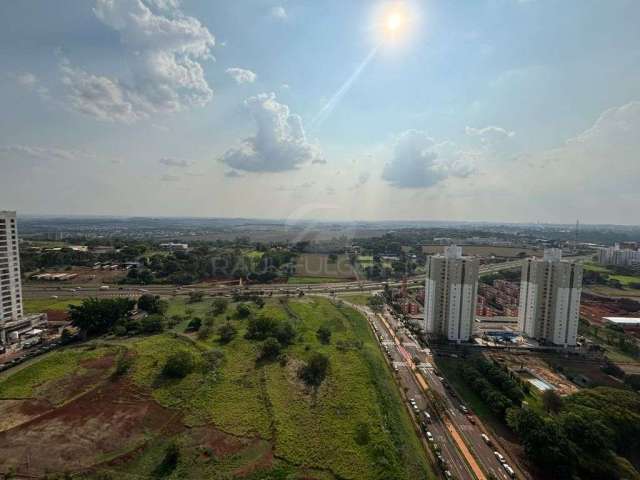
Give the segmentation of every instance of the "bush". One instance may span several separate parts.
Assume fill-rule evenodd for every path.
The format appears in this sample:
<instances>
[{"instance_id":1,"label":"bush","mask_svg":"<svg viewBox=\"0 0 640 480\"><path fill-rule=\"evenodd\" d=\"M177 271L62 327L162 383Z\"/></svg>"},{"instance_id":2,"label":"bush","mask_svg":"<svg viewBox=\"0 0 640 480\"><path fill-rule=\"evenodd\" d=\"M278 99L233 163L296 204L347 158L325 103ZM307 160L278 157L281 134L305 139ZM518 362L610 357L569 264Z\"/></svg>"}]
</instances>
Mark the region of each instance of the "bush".
<instances>
[{"instance_id":1,"label":"bush","mask_svg":"<svg viewBox=\"0 0 640 480\"><path fill-rule=\"evenodd\" d=\"M298 375L308 386L319 387L326 377L329 366L329 359L327 356L320 353L314 353L307 364L299 369Z\"/></svg>"},{"instance_id":2,"label":"bush","mask_svg":"<svg viewBox=\"0 0 640 480\"><path fill-rule=\"evenodd\" d=\"M162 461L156 469L155 474L160 477L166 476L170 474L174 471L177 466L179 459L180 455L180 451L178 446L175 442L171 442L167 447Z\"/></svg>"},{"instance_id":3,"label":"bush","mask_svg":"<svg viewBox=\"0 0 640 480\"><path fill-rule=\"evenodd\" d=\"M220 342L224 344L230 343L237 334L237 330L231 323L226 323L219 327L218 332L219 337L220 335Z\"/></svg>"},{"instance_id":4,"label":"bush","mask_svg":"<svg viewBox=\"0 0 640 480\"><path fill-rule=\"evenodd\" d=\"M260 359L269 360L275 359L280 353L281 349L281 345L278 340L272 337L268 337L264 342L262 346L260 355Z\"/></svg>"},{"instance_id":5,"label":"bush","mask_svg":"<svg viewBox=\"0 0 640 480\"><path fill-rule=\"evenodd\" d=\"M223 298L217 298L213 300L210 310L211 313L216 316L221 314L225 312L227 308L228 304L227 300Z\"/></svg>"},{"instance_id":6,"label":"bush","mask_svg":"<svg viewBox=\"0 0 640 480\"><path fill-rule=\"evenodd\" d=\"M248 305L244 304L238 304L236 308L236 316L239 318L246 318L250 316L251 312L251 310Z\"/></svg>"},{"instance_id":7,"label":"bush","mask_svg":"<svg viewBox=\"0 0 640 480\"><path fill-rule=\"evenodd\" d=\"M163 317L158 314L154 314L146 317L141 321L141 328L144 333L150 334L162 332L164 328L163 323Z\"/></svg>"},{"instance_id":8,"label":"bush","mask_svg":"<svg viewBox=\"0 0 640 480\"><path fill-rule=\"evenodd\" d=\"M322 326L317 330L316 334L319 341L323 344L329 344L331 340L331 336L332 334L331 330L327 327L326 326Z\"/></svg>"},{"instance_id":9,"label":"bush","mask_svg":"<svg viewBox=\"0 0 640 480\"><path fill-rule=\"evenodd\" d=\"M204 297L204 292L200 291L192 291L194 292L189 292L188 297L189 295L188 303L197 303L202 301Z\"/></svg>"},{"instance_id":10,"label":"bush","mask_svg":"<svg viewBox=\"0 0 640 480\"><path fill-rule=\"evenodd\" d=\"M172 354L167 360L163 368L162 373L164 376L172 378L183 378L193 371L195 367L195 360L192 354L184 350Z\"/></svg>"},{"instance_id":11,"label":"bush","mask_svg":"<svg viewBox=\"0 0 640 480\"><path fill-rule=\"evenodd\" d=\"M153 313L162 314L166 313L168 307L168 303L156 295L145 294L138 298L138 308L147 312L151 314Z\"/></svg>"},{"instance_id":12,"label":"bush","mask_svg":"<svg viewBox=\"0 0 640 480\"><path fill-rule=\"evenodd\" d=\"M118 359L115 370L112 376L113 379L117 379L127 374L133 364L133 360L125 354Z\"/></svg>"},{"instance_id":13,"label":"bush","mask_svg":"<svg viewBox=\"0 0 640 480\"><path fill-rule=\"evenodd\" d=\"M211 333L212 333L212 329L210 326L206 325L202 325L198 331L197 336L198 340L204 340L210 337Z\"/></svg>"},{"instance_id":14,"label":"bush","mask_svg":"<svg viewBox=\"0 0 640 480\"><path fill-rule=\"evenodd\" d=\"M194 317L196 318L191 319L186 329L187 332L194 331L198 331L202 324L202 320L198 317Z\"/></svg>"}]
</instances>

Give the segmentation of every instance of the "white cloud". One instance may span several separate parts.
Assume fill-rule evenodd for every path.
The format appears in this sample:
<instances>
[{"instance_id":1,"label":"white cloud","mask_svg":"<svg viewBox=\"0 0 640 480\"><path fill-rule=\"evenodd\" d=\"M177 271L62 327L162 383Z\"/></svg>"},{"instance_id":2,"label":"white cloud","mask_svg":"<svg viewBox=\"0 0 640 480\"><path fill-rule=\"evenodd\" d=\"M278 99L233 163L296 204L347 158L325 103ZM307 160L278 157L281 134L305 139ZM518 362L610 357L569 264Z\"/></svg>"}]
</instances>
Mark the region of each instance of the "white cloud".
<instances>
[{"instance_id":1,"label":"white cloud","mask_svg":"<svg viewBox=\"0 0 640 480\"><path fill-rule=\"evenodd\" d=\"M221 161L233 169L254 172L278 172L296 169L303 164L322 158L316 146L309 143L306 138L301 118L297 115L290 113L288 106L278 102L274 93L264 93L245 100L245 104L257 126L257 131L255 135L245 139L241 146L229 149L224 154Z\"/></svg>"},{"instance_id":2,"label":"white cloud","mask_svg":"<svg viewBox=\"0 0 640 480\"><path fill-rule=\"evenodd\" d=\"M489 126L482 128L477 128L466 126L465 131L466 135L471 136L478 137L484 142L490 142L496 140L500 140L506 138L510 138L514 136L515 132L507 130L501 127L497 126Z\"/></svg>"},{"instance_id":3,"label":"white cloud","mask_svg":"<svg viewBox=\"0 0 640 480\"><path fill-rule=\"evenodd\" d=\"M185 168L190 167L191 163L185 160L182 160L170 158L161 158L159 161L160 164L171 167Z\"/></svg>"},{"instance_id":4,"label":"white cloud","mask_svg":"<svg viewBox=\"0 0 640 480\"><path fill-rule=\"evenodd\" d=\"M161 176L160 180L164 182L175 182L180 180L180 177L173 175L167 174L165 174Z\"/></svg>"},{"instance_id":5,"label":"white cloud","mask_svg":"<svg viewBox=\"0 0 640 480\"><path fill-rule=\"evenodd\" d=\"M32 88L36 85L38 81L37 77L33 74L29 72L23 72L21 73L14 73L10 75L20 86L27 88Z\"/></svg>"},{"instance_id":6,"label":"white cloud","mask_svg":"<svg viewBox=\"0 0 640 480\"><path fill-rule=\"evenodd\" d=\"M127 123L131 123L147 115L146 113L136 110L127 93L118 82L107 77L90 74L83 70L71 66L66 60L60 64L63 84L67 86L67 94L68 106L77 111L104 121L117 121Z\"/></svg>"},{"instance_id":7,"label":"white cloud","mask_svg":"<svg viewBox=\"0 0 640 480\"><path fill-rule=\"evenodd\" d=\"M192 107L205 105L213 98L213 93L206 80L201 62L211 58L211 49L214 44L214 37L196 18L184 15L178 8L179 4L173 0L156 0L145 3L140 0L98 0L94 12L97 18L107 26L118 32L124 51L124 57L130 67L132 75L127 81L89 73L64 61L61 66L64 81L69 90L69 98L71 106L82 113L104 120L131 122L156 113L172 113Z\"/></svg>"},{"instance_id":8,"label":"white cloud","mask_svg":"<svg viewBox=\"0 0 640 480\"><path fill-rule=\"evenodd\" d=\"M281 20L286 20L288 16L286 11L284 7L282 6L275 6L271 9L270 13L272 17Z\"/></svg>"},{"instance_id":9,"label":"white cloud","mask_svg":"<svg viewBox=\"0 0 640 480\"><path fill-rule=\"evenodd\" d=\"M465 177L473 173L473 168L452 142L437 143L424 132L415 130L408 130L399 135L395 142L391 161L386 164L383 171L382 178L394 187L403 188L428 188L434 186L449 177Z\"/></svg>"},{"instance_id":10,"label":"white cloud","mask_svg":"<svg viewBox=\"0 0 640 480\"><path fill-rule=\"evenodd\" d=\"M234 79L236 83L240 84L249 83L253 83L256 79L257 75L250 70L236 67L232 68L228 68L225 72Z\"/></svg>"},{"instance_id":11,"label":"white cloud","mask_svg":"<svg viewBox=\"0 0 640 480\"><path fill-rule=\"evenodd\" d=\"M47 146L46 147L29 145L11 144L13 145L0 145L0 158L24 163L28 162L57 161L66 161L91 160L96 158L95 154L81 150Z\"/></svg>"}]
</instances>

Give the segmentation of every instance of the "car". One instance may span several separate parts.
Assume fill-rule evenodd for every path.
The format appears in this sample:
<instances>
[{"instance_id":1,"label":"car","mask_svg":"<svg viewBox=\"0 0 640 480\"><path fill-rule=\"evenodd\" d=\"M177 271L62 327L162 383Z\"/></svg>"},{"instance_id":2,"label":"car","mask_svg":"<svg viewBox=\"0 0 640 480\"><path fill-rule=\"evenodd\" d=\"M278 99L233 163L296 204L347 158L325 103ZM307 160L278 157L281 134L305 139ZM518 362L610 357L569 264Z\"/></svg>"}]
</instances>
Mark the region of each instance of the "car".
<instances>
[{"instance_id":1,"label":"car","mask_svg":"<svg viewBox=\"0 0 640 480\"><path fill-rule=\"evenodd\" d=\"M506 461L503 455L497 451L494 451L494 454L501 464L505 464L506 462Z\"/></svg>"},{"instance_id":2,"label":"car","mask_svg":"<svg viewBox=\"0 0 640 480\"><path fill-rule=\"evenodd\" d=\"M431 421L431 415L427 412L426 411L424 412L423 413L426 421L429 422Z\"/></svg>"},{"instance_id":3,"label":"car","mask_svg":"<svg viewBox=\"0 0 640 480\"><path fill-rule=\"evenodd\" d=\"M415 412L419 412L419 408L415 403L413 404L412 405L412 406Z\"/></svg>"},{"instance_id":4,"label":"car","mask_svg":"<svg viewBox=\"0 0 640 480\"><path fill-rule=\"evenodd\" d=\"M515 478L515 472L508 464L504 463L503 466L508 475L512 478Z\"/></svg>"},{"instance_id":5,"label":"car","mask_svg":"<svg viewBox=\"0 0 640 480\"><path fill-rule=\"evenodd\" d=\"M448 470L445 470L444 473L445 477L448 478L453 478L453 477L452 473Z\"/></svg>"},{"instance_id":6,"label":"car","mask_svg":"<svg viewBox=\"0 0 640 480\"><path fill-rule=\"evenodd\" d=\"M433 442L434 440L432 433L429 431L426 432L426 436L428 440L428 441Z\"/></svg>"},{"instance_id":7,"label":"car","mask_svg":"<svg viewBox=\"0 0 640 480\"><path fill-rule=\"evenodd\" d=\"M461 404L460 406L460 410L466 414L470 412L469 411L466 406Z\"/></svg>"},{"instance_id":8,"label":"car","mask_svg":"<svg viewBox=\"0 0 640 480\"><path fill-rule=\"evenodd\" d=\"M469 422L474 425L476 424L474 417L470 414L466 414L466 416Z\"/></svg>"},{"instance_id":9,"label":"car","mask_svg":"<svg viewBox=\"0 0 640 480\"><path fill-rule=\"evenodd\" d=\"M490 439L486 434L482 433L481 436L484 441L487 445L491 445L491 441Z\"/></svg>"},{"instance_id":10,"label":"car","mask_svg":"<svg viewBox=\"0 0 640 480\"><path fill-rule=\"evenodd\" d=\"M52 295L51 298L53 299L57 299L60 297L56 295Z\"/></svg>"}]
</instances>

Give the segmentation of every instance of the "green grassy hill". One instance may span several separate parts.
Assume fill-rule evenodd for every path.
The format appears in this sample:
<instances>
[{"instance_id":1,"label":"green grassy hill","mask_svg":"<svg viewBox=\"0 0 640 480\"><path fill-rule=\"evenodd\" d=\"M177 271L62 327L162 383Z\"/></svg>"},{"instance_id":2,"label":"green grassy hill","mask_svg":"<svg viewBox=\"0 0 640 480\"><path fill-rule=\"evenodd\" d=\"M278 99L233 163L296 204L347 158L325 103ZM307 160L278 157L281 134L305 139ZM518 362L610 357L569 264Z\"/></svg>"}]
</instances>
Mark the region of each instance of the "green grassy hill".
<instances>
[{"instance_id":1,"label":"green grassy hill","mask_svg":"<svg viewBox=\"0 0 640 480\"><path fill-rule=\"evenodd\" d=\"M152 336L101 340L99 347L83 346L54 353L14 374L0 377L0 407L12 420L0 434L0 472L35 473L69 471L90 478L164 478L339 479L421 479L434 477L390 373L364 318L352 309L335 305L325 299L307 297L286 302L270 301L261 309L252 306L253 313L292 323L297 337L277 361L258 360L262 342L244 339L248 320L237 318L233 304L214 320L214 331L228 321L239 331L230 343L222 344L216 333L205 339L183 333L184 321L176 330ZM297 371L317 351L329 357L329 373L318 389L309 387L299 379ZM179 351L189 352L196 363L194 371L181 379L169 379L161 373L168 357ZM84 385L82 393L50 403L46 397L54 385L66 385L82 374L91 381ZM33 438L46 453L35 459L26 451ZM322 326L331 329L331 343L322 344L315 333ZM198 314L208 311L208 300L188 307ZM208 360L213 349L222 360L215 367ZM124 358L130 367L124 372L115 373ZM169 312L184 311L185 305L172 305ZM168 451L178 452L173 460L167 467ZM66 456L73 456L74 461L60 462Z\"/></svg>"}]
</instances>

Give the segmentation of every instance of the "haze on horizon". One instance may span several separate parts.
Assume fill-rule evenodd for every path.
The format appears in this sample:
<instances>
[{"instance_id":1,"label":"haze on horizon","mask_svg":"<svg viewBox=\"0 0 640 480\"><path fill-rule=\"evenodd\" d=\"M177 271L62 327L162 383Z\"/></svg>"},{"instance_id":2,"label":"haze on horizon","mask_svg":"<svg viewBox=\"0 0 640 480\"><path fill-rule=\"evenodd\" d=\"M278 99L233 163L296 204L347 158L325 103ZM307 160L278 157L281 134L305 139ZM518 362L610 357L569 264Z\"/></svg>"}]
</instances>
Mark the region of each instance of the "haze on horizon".
<instances>
[{"instance_id":1,"label":"haze on horizon","mask_svg":"<svg viewBox=\"0 0 640 480\"><path fill-rule=\"evenodd\" d=\"M526 222L640 224L640 161L640 4L634 0L590 1L513 0L369 2L256 0L240 2L210 2L202 0L70 0L63 3L28 0L0 4L0 208L31 214L218 217Z\"/></svg>"}]
</instances>

